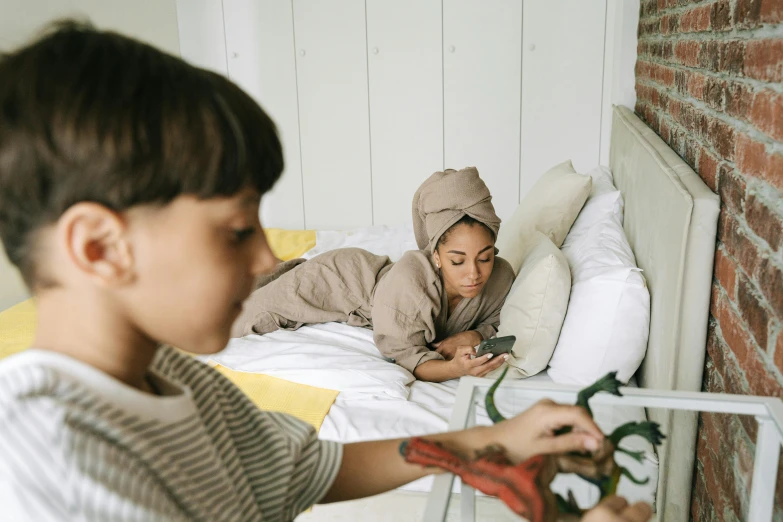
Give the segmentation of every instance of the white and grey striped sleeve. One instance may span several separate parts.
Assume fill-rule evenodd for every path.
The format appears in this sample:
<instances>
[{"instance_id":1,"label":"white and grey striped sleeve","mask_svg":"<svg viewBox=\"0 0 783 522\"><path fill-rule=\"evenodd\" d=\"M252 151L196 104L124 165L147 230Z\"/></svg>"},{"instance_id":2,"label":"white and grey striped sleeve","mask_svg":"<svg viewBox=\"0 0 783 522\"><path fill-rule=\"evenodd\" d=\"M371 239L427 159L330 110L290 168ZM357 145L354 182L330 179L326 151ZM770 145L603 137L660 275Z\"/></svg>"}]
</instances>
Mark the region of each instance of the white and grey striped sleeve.
<instances>
[{"instance_id":1,"label":"white and grey striped sleeve","mask_svg":"<svg viewBox=\"0 0 783 522\"><path fill-rule=\"evenodd\" d=\"M228 423L257 501L267 516L276 513L282 514L282 520L290 520L322 499L330 489L339 471L342 461L342 445L336 442L319 440L316 432L312 426L290 415L260 410L232 383L220 373L211 368L207 368L214 380L215 385L223 391L227 407L234 411L231 416L238 421Z\"/></svg>"},{"instance_id":2,"label":"white and grey striped sleeve","mask_svg":"<svg viewBox=\"0 0 783 522\"><path fill-rule=\"evenodd\" d=\"M71 500L67 492L68 476L63 449L66 442L57 428L64 414L51 400L40 398L32 400L16 402L0 409L0 424L4 427L0 431L0 504L5 515L9 515L9 520L35 521L64 520L71 518Z\"/></svg>"}]
</instances>

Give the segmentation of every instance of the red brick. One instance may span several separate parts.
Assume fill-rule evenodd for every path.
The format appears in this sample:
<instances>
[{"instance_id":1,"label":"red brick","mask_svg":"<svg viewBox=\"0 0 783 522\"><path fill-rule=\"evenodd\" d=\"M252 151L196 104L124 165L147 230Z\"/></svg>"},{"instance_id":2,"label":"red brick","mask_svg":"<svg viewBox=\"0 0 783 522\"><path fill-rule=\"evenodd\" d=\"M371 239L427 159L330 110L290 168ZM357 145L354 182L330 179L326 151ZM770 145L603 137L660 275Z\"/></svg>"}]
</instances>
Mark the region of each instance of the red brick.
<instances>
[{"instance_id":1,"label":"red brick","mask_svg":"<svg viewBox=\"0 0 783 522\"><path fill-rule=\"evenodd\" d=\"M701 32L710 29L711 25L711 14L713 10L713 5L705 5L703 6L695 7L683 13L680 17L678 31L681 32Z\"/></svg>"},{"instance_id":2,"label":"red brick","mask_svg":"<svg viewBox=\"0 0 783 522\"><path fill-rule=\"evenodd\" d=\"M722 203L728 207L734 215L742 215L744 211L746 188L746 182L737 172L732 170L727 164L721 164L719 172L719 192Z\"/></svg>"},{"instance_id":3,"label":"red brick","mask_svg":"<svg viewBox=\"0 0 783 522\"><path fill-rule=\"evenodd\" d=\"M714 156L705 148L701 148L698 163L698 172L701 177L713 192L717 192L717 181L719 160Z\"/></svg>"},{"instance_id":4,"label":"red brick","mask_svg":"<svg viewBox=\"0 0 783 522\"><path fill-rule=\"evenodd\" d=\"M757 291L749 280L741 275L738 278L737 299L738 307L750 333L758 345L763 349L767 348L768 332L770 320L769 314L765 305L756 293Z\"/></svg>"},{"instance_id":5,"label":"red brick","mask_svg":"<svg viewBox=\"0 0 783 522\"><path fill-rule=\"evenodd\" d=\"M783 332L780 332L778 335L775 347L774 357L774 361L779 371L783 372Z\"/></svg>"},{"instance_id":6,"label":"red brick","mask_svg":"<svg viewBox=\"0 0 783 522\"><path fill-rule=\"evenodd\" d=\"M710 24L714 30L722 30L731 28L731 9L729 0L719 0L712 5L712 10L710 14L711 19Z\"/></svg>"},{"instance_id":7,"label":"red brick","mask_svg":"<svg viewBox=\"0 0 783 522\"><path fill-rule=\"evenodd\" d=\"M776 153L768 153L764 144L756 141L746 135L741 133L737 139L735 152L736 156L736 165L742 173L764 180L776 187L778 190L783 191L783 155Z\"/></svg>"},{"instance_id":8,"label":"red brick","mask_svg":"<svg viewBox=\"0 0 783 522\"><path fill-rule=\"evenodd\" d=\"M699 65L700 54L701 47L699 42L695 41L687 41L678 41L674 46L674 55L678 62L691 67L695 67Z\"/></svg>"},{"instance_id":9,"label":"red brick","mask_svg":"<svg viewBox=\"0 0 783 522\"><path fill-rule=\"evenodd\" d=\"M710 118L708 121L708 134L706 138L721 157L723 159L732 160L734 157L736 142L735 130L732 126L716 118Z\"/></svg>"},{"instance_id":10,"label":"red brick","mask_svg":"<svg viewBox=\"0 0 783 522\"><path fill-rule=\"evenodd\" d=\"M760 17L761 0L736 0L734 15L735 25L738 27L753 27L758 24Z\"/></svg>"},{"instance_id":11,"label":"red brick","mask_svg":"<svg viewBox=\"0 0 783 522\"><path fill-rule=\"evenodd\" d=\"M678 30L679 22L679 17L676 15L665 15L660 20L660 33L664 35L669 34Z\"/></svg>"},{"instance_id":12,"label":"red brick","mask_svg":"<svg viewBox=\"0 0 783 522\"><path fill-rule=\"evenodd\" d=\"M778 472L776 481L775 510L773 516L773 520L778 521L783 520L783 508L782 510L783 502L783 458L780 458L778 465Z\"/></svg>"},{"instance_id":13,"label":"red brick","mask_svg":"<svg viewBox=\"0 0 783 522\"><path fill-rule=\"evenodd\" d=\"M661 119L660 125L659 134L664 141L668 144L671 136L670 131L670 125L668 119Z\"/></svg>"},{"instance_id":14,"label":"red brick","mask_svg":"<svg viewBox=\"0 0 783 522\"><path fill-rule=\"evenodd\" d=\"M726 82L722 80L712 77L710 77L705 79L702 91L702 95L698 98L705 102L708 106L716 110L723 110L724 106L724 94Z\"/></svg>"},{"instance_id":15,"label":"red brick","mask_svg":"<svg viewBox=\"0 0 783 522\"><path fill-rule=\"evenodd\" d=\"M722 89L721 96L724 102L724 110L730 115L738 118L747 120L753 98L752 90L744 84L737 82L721 82Z\"/></svg>"},{"instance_id":16,"label":"red brick","mask_svg":"<svg viewBox=\"0 0 783 522\"><path fill-rule=\"evenodd\" d=\"M774 82L779 82L783 81L783 39L768 39L764 40L748 41L745 51L744 66L744 71L747 76L753 78L763 81Z\"/></svg>"},{"instance_id":17,"label":"red brick","mask_svg":"<svg viewBox=\"0 0 783 522\"><path fill-rule=\"evenodd\" d=\"M783 22L783 0L762 0L760 11L760 21L763 23L778 23Z\"/></svg>"},{"instance_id":18,"label":"red brick","mask_svg":"<svg viewBox=\"0 0 783 522\"><path fill-rule=\"evenodd\" d=\"M723 41L720 47L720 53L719 70L723 72L739 75L744 75L746 48L746 42L737 40Z\"/></svg>"},{"instance_id":19,"label":"red brick","mask_svg":"<svg viewBox=\"0 0 783 522\"><path fill-rule=\"evenodd\" d=\"M743 28L752 28L764 23L780 23L783 19L783 1L779 0L737 0L734 17L737 26Z\"/></svg>"},{"instance_id":20,"label":"red brick","mask_svg":"<svg viewBox=\"0 0 783 522\"><path fill-rule=\"evenodd\" d=\"M754 274L758 268L761 256L755 243L750 240L734 218L729 216L727 220L727 225L722 231L723 235L719 238L724 244L728 253L737 261L739 266L744 270L746 274Z\"/></svg>"},{"instance_id":21,"label":"red brick","mask_svg":"<svg viewBox=\"0 0 783 522\"><path fill-rule=\"evenodd\" d=\"M752 98L752 102L750 110L750 121L755 127L778 141L783 141L783 95L767 90L758 93Z\"/></svg>"},{"instance_id":22,"label":"red brick","mask_svg":"<svg viewBox=\"0 0 783 522\"><path fill-rule=\"evenodd\" d=\"M775 316L779 318L783 318L783 271L773 263L770 259L765 257L761 260L757 277L758 283L762 293L770 305Z\"/></svg>"},{"instance_id":23,"label":"red brick","mask_svg":"<svg viewBox=\"0 0 783 522\"><path fill-rule=\"evenodd\" d=\"M644 36L658 33L660 29L660 24L658 19L653 19L649 20L640 20L638 31L639 38Z\"/></svg>"},{"instance_id":24,"label":"red brick","mask_svg":"<svg viewBox=\"0 0 783 522\"><path fill-rule=\"evenodd\" d=\"M745 208L745 218L749 228L766 241L773 251L777 251L781 245L781 241L783 238L783 223L780 215L771 209L754 195L752 194L747 197Z\"/></svg>"},{"instance_id":25,"label":"red brick","mask_svg":"<svg viewBox=\"0 0 783 522\"><path fill-rule=\"evenodd\" d=\"M716 278L726 293L729 299L736 302L736 288L737 266L733 259L727 255L721 246L716 250L715 265L715 270Z\"/></svg>"}]
</instances>

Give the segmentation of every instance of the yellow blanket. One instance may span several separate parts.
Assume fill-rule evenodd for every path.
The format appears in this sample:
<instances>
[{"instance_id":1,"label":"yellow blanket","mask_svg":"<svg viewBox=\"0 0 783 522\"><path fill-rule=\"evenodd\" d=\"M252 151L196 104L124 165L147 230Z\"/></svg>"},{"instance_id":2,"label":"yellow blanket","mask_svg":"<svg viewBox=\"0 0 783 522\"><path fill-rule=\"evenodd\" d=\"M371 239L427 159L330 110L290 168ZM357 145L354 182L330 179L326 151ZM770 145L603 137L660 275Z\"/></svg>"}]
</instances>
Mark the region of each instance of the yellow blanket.
<instances>
[{"instance_id":1,"label":"yellow blanket","mask_svg":"<svg viewBox=\"0 0 783 522\"><path fill-rule=\"evenodd\" d=\"M268 411L284 412L300 419L310 424L318 431L332 404L338 395L338 391L299 384L266 375L232 370L214 362L213 367L225 375L261 409Z\"/></svg>"},{"instance_id":2,"label":"yellow blanket","mask_svg":"<svg viewBox=\"0 0 783 522\"><path fill-rule=\"evenodd\" d=\"M297 417L311 424L318 430L338 392L294 383L265 375L236 371L217 365L217 369L223 373L231 380L261 409L285 412ZM0 359L26 349L33 341L36 324L36 309L34 299L29 299L0 313ZM278 229L265 229L267 238L273 251L278 258L285 260L299 257L315 245L315 231L290 231Z\"/></svg>"}]
</instances>

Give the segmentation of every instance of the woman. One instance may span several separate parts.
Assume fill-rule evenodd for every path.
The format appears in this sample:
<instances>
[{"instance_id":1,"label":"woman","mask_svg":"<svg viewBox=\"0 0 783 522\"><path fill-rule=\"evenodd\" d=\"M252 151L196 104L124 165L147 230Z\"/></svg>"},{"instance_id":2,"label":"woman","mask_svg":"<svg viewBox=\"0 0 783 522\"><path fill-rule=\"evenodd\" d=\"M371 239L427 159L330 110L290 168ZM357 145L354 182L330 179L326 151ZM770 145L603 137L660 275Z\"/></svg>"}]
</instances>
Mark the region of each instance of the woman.
<instances>
[{"instance_id":1,"label":"woman","mask_svg":"<svg viewBox=\"0 0 783 522\"><path fill-rule=\"evenodd\" d=\"M418 379L438 382L466 375L483 376L501 365L506 358L491 359L491 354L473 359L475 345L497 333L500 309L515 277L510 265L496 254L495 243L500 223L492 205L489 191L475 168L435 172L415 193L413 204L414 233L420 250L406 252L397 263L360 249L340 249L324 253L308 261L299 259L283 263L275 273L261 280L234 326L233 335L264 334L281 328L294 330L305 324L335 321L373 328L376 345L381 353L413 373Z\"/></svg>"}]
</instances>

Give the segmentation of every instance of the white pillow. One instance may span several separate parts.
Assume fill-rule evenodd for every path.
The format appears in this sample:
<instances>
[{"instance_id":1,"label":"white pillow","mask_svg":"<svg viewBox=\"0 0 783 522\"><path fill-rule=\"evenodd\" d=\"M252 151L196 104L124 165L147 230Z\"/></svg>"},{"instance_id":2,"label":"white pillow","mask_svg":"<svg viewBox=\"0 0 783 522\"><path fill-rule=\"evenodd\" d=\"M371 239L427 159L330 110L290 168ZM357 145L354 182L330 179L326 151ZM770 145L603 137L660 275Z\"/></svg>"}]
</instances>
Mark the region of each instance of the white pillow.
<instances>
[{"instance_id":1,"label":"white pillow","mask_svg":"<svg viewBox=\"0 0 783 522\"><path fill-rule=\"evenodd\" d=\"M524 198L510 219L501 226L496 244L500 256L509 261L516 274L519 271L525 252L520 240L536 230L549 237L556 246L560 247L590 193L592 181L591 177L576 173L570 160L554 167L542 175Z\"/></svg>"},{"instance_id":2,"label":"white pillow","mask_svg":"<svg viewBox=\"0 0 783 522\"><path fill-rule=\"evenodd\" d=\"M619 380L626 383L639 367L645 355L649 332L650 310L650 296L641 272L636 266L635 259L621 224L623 203L621 194L601 182L596 193L589 198L564 242L562 249L571 269L573 286L566 316L548 373L555 382L587 386L610 371L617 371Z\"/></svg>"},{"instance_id":3,"label":"white pillow","mask_svg":"<svg viewBox=\"0 0 783 522\"><path fill-rule=\"evenodd\" d=\"M547 236L539 232L535 232L519 243L525 252L523 263L501 310L498 337L516 335L516 341L507 363L510 367L508 377L515 378L530 377L545 369L555 348L565 316L571 289L571 276L566 258Z\"/></svg>"}]
</instances>

